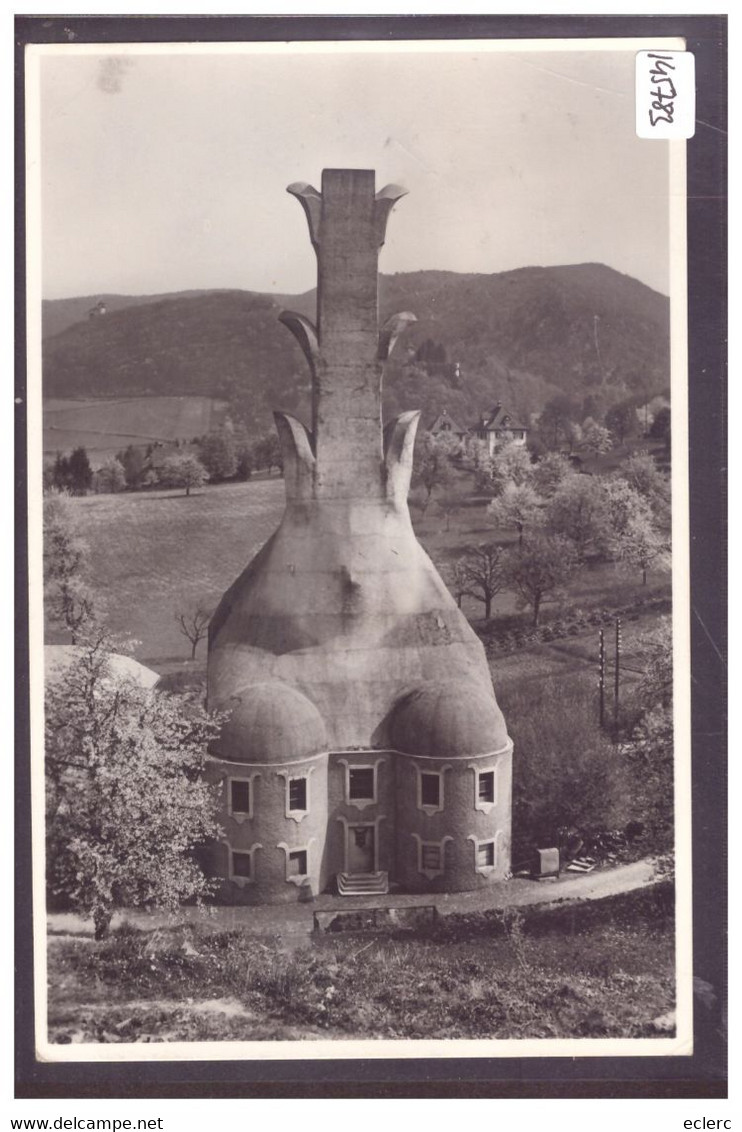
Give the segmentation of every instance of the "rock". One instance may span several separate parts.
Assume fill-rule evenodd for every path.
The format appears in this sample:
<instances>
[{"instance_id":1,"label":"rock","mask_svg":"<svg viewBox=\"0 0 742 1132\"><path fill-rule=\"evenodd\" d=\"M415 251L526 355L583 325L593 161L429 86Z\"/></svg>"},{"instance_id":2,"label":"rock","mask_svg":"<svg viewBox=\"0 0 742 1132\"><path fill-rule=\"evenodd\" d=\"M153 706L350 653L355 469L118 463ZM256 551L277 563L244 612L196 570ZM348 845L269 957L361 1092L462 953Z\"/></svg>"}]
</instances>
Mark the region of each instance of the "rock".
<instances>
[{"instance_id":1,"label":"rock","mask_svg":"<svg viewBox=\"0 0 742 1132\"><path fill-rule=\"evenodd\" d=\"M653 1019L650 1024L652 1029L656 1032L669 1034L675 1032L676 1026L676 1012L672 1010Z\"/></svg>"}]
</instances>

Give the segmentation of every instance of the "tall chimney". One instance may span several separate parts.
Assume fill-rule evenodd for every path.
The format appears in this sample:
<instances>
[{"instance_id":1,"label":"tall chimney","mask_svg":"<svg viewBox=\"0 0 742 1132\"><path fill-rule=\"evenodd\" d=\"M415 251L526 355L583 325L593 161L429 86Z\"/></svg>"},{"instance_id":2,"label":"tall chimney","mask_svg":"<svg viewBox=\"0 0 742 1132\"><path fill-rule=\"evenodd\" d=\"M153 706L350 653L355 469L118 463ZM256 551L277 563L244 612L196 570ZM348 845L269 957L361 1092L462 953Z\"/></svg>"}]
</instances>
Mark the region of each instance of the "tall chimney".
<instances>
[{"instance_id":1,"label":"tall chimney","mask_svg":"<svg viewBox=\"0 0 742 1132\"><path fill-rule=\"evenodd\" d=\"M376 194L373 170L324 170L321 193L305 183L292 184L287 190L299 199L305 211L318 263L317 312L316 326L294 312L286 312L280 317L296 336L311 367L313 379L312 444L316 460L312 494L315 498L382 497L384 493L383 457L381 429L381 389L383 364L399 331L415 318L407 312L392 317L380 336L378 316L378 261L391 208L407 191L391 184Z\"/></svg>"}]
</instances>

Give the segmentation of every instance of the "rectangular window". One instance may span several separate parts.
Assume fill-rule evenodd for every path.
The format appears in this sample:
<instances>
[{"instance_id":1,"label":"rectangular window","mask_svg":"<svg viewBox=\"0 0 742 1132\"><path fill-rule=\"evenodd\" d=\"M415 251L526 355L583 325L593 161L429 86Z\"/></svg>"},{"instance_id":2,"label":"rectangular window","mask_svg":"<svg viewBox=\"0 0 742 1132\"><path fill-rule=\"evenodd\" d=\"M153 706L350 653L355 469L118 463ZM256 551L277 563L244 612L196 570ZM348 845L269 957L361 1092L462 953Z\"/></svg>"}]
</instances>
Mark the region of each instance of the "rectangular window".
<instances>
[{"instance_id":1,"label":"rectangular window","mask_svg":"<svg viewBox=\"0 0 742 1132\"><path fill-rule=\"evenodd\" d=\"M302 811L306 811L307 807L307 779L302 777L289 780L289 810Z\"/></svg>"},{"instance_id":2,"label":"rectangular window","mask_svg":"<svg viewBox=\"0 0 742 1132\"><path fill-rule=\"evenodd\" d=\"M439 774L421 773L421 799L422 805L439 806L440 802L440 778Z\"/></svg>"},{"instance_id":3,"label":"rectangular window","mask_svg":"<svg viewBox=\"0 0 742 1132\"><path fill-rule=\"evenodd\" d=\"M480 773L478 779L478 797L479 801L489 803L494 802L494 771Z\"/></svg>"},{"instance_id":4,"label":"rectangular window","mask_svg":"<svg viewBox=\"0 0 742 1132\"><path fill-rule=\"evenodd\" d=\"M374 768L350 768L349 773L349 798L352 800L359 800L373 801L375 796L374 791L374 778L375 772Z\"/></svg>"},{"instance_id":5,"label":"rectangular window","mask_svg":"<svg viewBox=\"0 0 742 1132\"><path fill-rule=\"evenodd\" d=\"M307 852L303 850L289 853L288 862L288 876L305 876L307 873Z\"/></svg>"},{"instance_id":6,"label":"rectangular window","mask_svg":"<svg viewBox=\"0 0 742 1132\"><path fill-rule=\"evenodd\" d=\"M487 842L479 845L477 852L477 865L479 868L495 866L495 849L494 842Z\"/></svg>"},{"instance_id":7,"label":"rectangular window","mask_svg":"<svg viewBox=\"0 0 742 1132\"><path fill-rule=\"evenodd\" d=\"M231 780L231 809L232 813L237 813L250 814L250 781L239 781Z\"/></svg>"},{"instance_id":8,"label":"rectangular window","mask_svg":"<svg viewBox=\"0 0 742 1132\"><path fill-rule=\"evenodd\" d=\"M232 871L234 877L251 878L251 854L242 852L232 851Z\"/></svg>"},{"instance_id":9,"label":"rectangular window","mask_svg":"<svg viewBox=\"0 0 742 1132\"><path fill-rule=\"evenodd\" d=\"M421 868L427 870L440 870L442 866L441 863L441 845L423 844L421 848Z\"/></svg>"}]
</instances>

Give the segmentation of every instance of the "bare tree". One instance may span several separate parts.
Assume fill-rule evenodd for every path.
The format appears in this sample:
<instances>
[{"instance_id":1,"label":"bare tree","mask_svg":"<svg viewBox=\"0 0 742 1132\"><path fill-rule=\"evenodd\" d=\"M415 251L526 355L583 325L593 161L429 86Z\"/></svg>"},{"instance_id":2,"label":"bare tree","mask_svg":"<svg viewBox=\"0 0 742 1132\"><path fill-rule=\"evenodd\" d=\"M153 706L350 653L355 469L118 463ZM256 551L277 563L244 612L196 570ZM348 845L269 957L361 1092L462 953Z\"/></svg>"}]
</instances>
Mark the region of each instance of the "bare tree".
<instances>
[{"instance_id":1,"label":"bare tree","mask_svg":"<svg viewBox=\"0 0 742 1132\"><path fill-rule=\"evenodd\" d=\"M467 591L467 581L466 572L464 566L464 559L460 559L453 563L437 564L439 572L443 578L449 590L456 601L458 608L461 609L463 597Z\"/></svg>"},{"instance_id":2,"label":"bare tree","mask_svg":"<svg viewBox=\"0 0 742 1132\"><path fill-rule=\"evenodd\" d=\"M209 623L213 612L206 609L200 603L194 610L178 611L175 615L175 619L179 626L181 633L188 639L192 646L191 659L195 660L197 646L200 640L207 636Z\"/></svg>"},{"instance_id":3,"label":"bare tree","mask_svg":"<svg viewBox=\"0 0 742 1132\"><path fill-rule=\"evenodd\" d=\"M451 516L457 512L461 505L461 496L455 491L451 489L445 491L439 495L436 501L437 506L446 519L445 531L450 530L450 522Z\"/></svg>"},{"instance_id":4,"label":"bare tree","mask_svg":"<svg viewBox=\"0 0 742 1132\"><path fill-rule=\"evenodd\" d=\"M504 588L506 579L504 565L505 553L502 547L492 542L468 549L466 555L455 565L454 574L458 594L465 594L485 604L485 619L490 620L492 602L497 593Z\"/></svg>"},{"instance_id":5,"label":"bare tree","mask_svg":"<svg viewBox=\"0 0 742 1132\"><path fill-rule=\"evenodd\" d=\"M521 548L510 553L506 571L508 579L518 595L518 603L520 607L530 606L533 610L533 626L537 625L542 601L555 599L561 587L577 569L579 559L575 546L570 540L559 535L538 535L527 538Z\"/></svg>"}]
</instances>

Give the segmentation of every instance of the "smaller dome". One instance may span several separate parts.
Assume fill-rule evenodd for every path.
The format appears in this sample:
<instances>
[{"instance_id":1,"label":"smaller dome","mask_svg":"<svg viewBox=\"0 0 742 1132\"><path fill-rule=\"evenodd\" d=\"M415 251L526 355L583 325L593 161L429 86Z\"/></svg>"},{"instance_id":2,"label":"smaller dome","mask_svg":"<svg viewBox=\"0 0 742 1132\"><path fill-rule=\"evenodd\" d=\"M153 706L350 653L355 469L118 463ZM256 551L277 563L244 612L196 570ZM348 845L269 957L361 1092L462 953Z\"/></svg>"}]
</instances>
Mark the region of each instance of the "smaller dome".
<instances>
[{"instance_id":1,"label":"smaller dome","mask_svg":"<svg viewBox=\"0 0 742 1132\"><path fill-rule=\"evenodd\" d=\"M390 735L392 746L398 751L409 754L437 758L471 757L501 750L509 742L504 719L493 695L480 686L460 681L426 683L407 693L397 704L391 716Z\"/></svg>"},{"instance_id":2,"label":"smaller dome","mask_svg":"<svg viewBox=\"0 0 742 1132\"><path fill-rule=\"evenodd\" d=\"M249 764L277 764L294 762L328 750L324 724L317 709L305 695L288 685L274 682L251 685L223 707L231 713L211 748L213 755L227 761Z\"/></svg>"}]
</instances>

